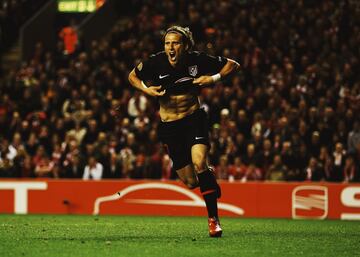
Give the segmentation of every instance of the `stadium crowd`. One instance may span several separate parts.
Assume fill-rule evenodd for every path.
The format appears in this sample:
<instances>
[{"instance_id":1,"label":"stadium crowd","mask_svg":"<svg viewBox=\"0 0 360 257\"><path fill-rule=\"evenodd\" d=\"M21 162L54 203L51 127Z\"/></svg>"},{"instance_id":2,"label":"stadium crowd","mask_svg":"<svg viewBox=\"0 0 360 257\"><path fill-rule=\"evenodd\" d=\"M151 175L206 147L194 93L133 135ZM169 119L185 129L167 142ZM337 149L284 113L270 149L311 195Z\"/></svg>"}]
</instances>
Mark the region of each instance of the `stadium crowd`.
<instances>
[{"instance_id":1,"label":"stadium crowd","mask_svg":"<svg viewBox=\"0 0 360 257\"><path fill-rule=\"evenodd\" d=\"M233 181L267 180L276 181L322 181L347 182L360 181L360 47L360 3L356 1L312 1L300 0L278 1L209 1L205 0L159 1L151 4L146 1L129 0L129 4L140 7L134 18L122 17L105 38L92 42L90 50L79 48L71 55L65 54L63 42L59 40L55 51L48 51L40 42L36 47L33 58L5 75L0 88L0 177L38 177L94 179L113 178L133 178L174 179L169 157L157 139L158 116L155 99L143 95L131 88L127 79L130 69L151 54L163 50L162 33L171 24L188 25L193 32L197 49L215 55L222 55L239 61L243 69L240 74L202 90L201 101L210 116L211 134L210 164L214 166L218 178Z\"/></svg>"}]
</instances>

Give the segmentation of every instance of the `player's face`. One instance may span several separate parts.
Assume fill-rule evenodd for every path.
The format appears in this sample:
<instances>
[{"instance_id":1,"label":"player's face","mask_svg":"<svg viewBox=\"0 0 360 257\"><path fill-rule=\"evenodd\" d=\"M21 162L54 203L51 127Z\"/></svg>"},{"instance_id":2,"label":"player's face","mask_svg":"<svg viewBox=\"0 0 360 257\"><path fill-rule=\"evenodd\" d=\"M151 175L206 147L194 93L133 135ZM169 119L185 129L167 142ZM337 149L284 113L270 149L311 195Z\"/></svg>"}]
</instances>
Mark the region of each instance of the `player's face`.
<instances>
[{"instance_id":1,"label":"player's face","mask_svg":"<svg viewBox=\"0 0 360 257\"><path fill-rule=\"evenodd\" d=\"M171 65L176 65L181 58L185 51L185 46L182 39L182 35L177 33L169 33L165 36L165 40L164 44L165 52Z\"/></svg>"}]
</instances>

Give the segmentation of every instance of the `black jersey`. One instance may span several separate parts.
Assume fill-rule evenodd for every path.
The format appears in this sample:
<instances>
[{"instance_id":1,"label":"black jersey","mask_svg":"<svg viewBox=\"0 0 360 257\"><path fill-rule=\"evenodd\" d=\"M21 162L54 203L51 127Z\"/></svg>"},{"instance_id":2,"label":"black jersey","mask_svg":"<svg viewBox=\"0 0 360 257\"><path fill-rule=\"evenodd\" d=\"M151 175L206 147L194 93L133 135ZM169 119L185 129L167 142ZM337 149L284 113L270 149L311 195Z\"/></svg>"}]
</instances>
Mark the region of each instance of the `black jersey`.
<instances>
[{"instance_id":1,"label":"black jersey","mask_svg":"<svg viewBox=\"0 0 360 257\"><path fill-rule=\"evenodd\" d=\"M166 94L173 94L173 95L186 93L195 88L192 83L194 79L203 75L212 75L219 72L226 63L227 59L220 56L215 57L201 52L196 52L186 53L176 67L171 66L168 60L168 58L165 52L161 52L151 55L149 59L139 64L135 69L137 77L144 81L150 81L154 85L161 85L162 89L166 89Z\"/></svg>"}]
</instances>

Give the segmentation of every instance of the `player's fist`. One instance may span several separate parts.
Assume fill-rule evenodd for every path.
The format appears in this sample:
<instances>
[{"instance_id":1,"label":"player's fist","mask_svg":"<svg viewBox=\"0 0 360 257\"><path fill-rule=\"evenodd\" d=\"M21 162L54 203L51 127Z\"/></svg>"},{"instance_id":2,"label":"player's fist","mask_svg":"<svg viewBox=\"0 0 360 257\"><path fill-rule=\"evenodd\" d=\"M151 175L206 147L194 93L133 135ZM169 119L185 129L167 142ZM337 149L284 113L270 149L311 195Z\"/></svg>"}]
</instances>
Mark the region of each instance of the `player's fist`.
<instances>
[{"instance_id":1,"label":"player's fist","mask_svg":"<svg viewBox=\"0 0 360 257\"><path fill-rule=\"evenodd\" d=\"M151 87L146 87L144 90L145 93L151 96L163 96L166 92L166 90L161 90L162 87L160 86L149 86Z\"/></svg>"},{"instance_id":2,"label":"player's fist","mask_svg":"<svg viewBox=\"0 0 360 257\"><path fill-rule=\"evenodd\" d=\"M202 86L208 85L214 83L213 78L210 76L201 76L199 77L195 79L194 78L193 84L197 85Z\"/></svg>"}]
</instances>

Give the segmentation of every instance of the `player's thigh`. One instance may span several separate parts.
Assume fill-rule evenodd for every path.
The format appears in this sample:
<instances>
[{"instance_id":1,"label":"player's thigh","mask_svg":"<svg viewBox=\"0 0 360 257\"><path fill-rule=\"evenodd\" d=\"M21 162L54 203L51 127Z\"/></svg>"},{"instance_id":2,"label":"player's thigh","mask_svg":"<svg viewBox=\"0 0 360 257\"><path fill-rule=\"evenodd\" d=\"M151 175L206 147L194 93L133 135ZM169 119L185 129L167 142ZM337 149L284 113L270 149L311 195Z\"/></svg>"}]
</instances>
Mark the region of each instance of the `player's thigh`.
<instances>
[{"instance_id":1,"label":"player's thigh","mask_svg":"<svg viewBox=\"0 0 360 257\"><path fill-rule=\"evenodd\" d=\"M196 144L192 146L191 151L192 162L196 171L197 172L201 171L207 168L207 159L208 149L209 149L208 145L202 144Z\"/></svg>"}]
</instances>

